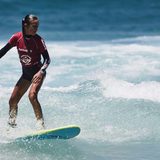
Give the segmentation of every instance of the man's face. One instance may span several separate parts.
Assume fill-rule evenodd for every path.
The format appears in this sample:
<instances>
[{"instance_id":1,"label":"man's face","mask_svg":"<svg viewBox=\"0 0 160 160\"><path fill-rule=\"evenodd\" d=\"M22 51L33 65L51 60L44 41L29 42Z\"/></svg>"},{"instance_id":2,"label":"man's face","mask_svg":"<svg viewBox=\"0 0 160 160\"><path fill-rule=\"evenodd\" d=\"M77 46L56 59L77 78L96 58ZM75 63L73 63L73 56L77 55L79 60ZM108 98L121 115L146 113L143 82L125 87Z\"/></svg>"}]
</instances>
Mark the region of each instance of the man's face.
<instances>
[{"instance_id":1,"label":"man's face","mask_svg":"<svg viewBox=\"0 0 160 160\"><path fill-rule=\"evenodd\" d=\"M38 20L31 20L29 25L27 25L26 29L26 33L29 35L35 35L38 30L39 22Z\"/></svg>"}]
</instances>

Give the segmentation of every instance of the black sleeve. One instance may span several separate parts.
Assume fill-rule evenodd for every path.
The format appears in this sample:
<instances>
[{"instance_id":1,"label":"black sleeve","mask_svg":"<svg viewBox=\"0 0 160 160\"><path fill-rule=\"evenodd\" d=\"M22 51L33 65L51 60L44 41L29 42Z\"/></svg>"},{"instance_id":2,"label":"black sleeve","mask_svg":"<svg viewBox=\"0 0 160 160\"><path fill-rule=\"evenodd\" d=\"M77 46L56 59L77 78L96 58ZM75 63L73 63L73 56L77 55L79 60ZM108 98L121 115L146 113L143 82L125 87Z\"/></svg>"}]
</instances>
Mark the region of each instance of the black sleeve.
<instances>
[{"instance_id":1,"label":"black sleeve","mask_svg":"<svg viewBox=\"0 0 160 160\"><path fill-rule=\"evenodd\" d=\"M50 63L50 59L47 49L43 54L42 52L43 60L44 58L43 65L41 68L42 71L44 72L47 68Z\"/></svg>"},{"instance_id":2,"label":"black sleeve","mask_svg":"<svg viewBox=\"0 0 160 160\"><path fill-rule=\"evenodd\" d=\"M12 47L11 44L7 43L0 51L0 58L4 56Z\"/></svg>"}]
</instances>

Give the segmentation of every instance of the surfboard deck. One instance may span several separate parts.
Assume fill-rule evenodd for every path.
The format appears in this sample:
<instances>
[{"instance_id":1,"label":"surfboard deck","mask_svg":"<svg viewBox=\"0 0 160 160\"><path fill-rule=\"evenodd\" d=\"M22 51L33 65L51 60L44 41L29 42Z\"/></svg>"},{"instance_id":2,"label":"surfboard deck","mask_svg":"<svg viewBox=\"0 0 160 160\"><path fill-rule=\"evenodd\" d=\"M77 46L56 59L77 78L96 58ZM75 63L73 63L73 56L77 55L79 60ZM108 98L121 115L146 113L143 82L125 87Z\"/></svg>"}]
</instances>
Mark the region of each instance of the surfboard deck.
<instances>
[{"instance_id":1,"label":"surfboard deck","mask_svg":"<svg viewBox=\"0 0 160 160\"><path fill-rule=\"evenodd\" d=\"M80 132L80 127L73 125L69 125L71 126L66 126L58 128L48 129L34 132L34 133L23 136L15 139L17 140L15 141L23 141L38 140L53 139L68 139L76 137Z\"/></svg>"}]
</instances>

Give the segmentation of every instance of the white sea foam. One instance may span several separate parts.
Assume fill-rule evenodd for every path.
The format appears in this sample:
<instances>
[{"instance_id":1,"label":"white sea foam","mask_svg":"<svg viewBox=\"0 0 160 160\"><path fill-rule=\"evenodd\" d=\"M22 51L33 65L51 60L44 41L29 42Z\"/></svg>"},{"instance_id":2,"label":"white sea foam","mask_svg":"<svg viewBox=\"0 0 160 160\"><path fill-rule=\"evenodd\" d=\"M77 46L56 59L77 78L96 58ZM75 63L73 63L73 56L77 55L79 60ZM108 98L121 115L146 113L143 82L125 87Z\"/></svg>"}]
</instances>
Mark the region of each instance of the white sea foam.
<instances>
[{"instance_id":1,"label":"white sea foam","mask_svg":"<svg viewBox=\"0 0 160 160\"><path fill-rule=\"evenodd\" d=\"M44 90L56 92L60 92L64 93L73 91L79 88L79 85L77 84L73 85L64 87L53 87L55 88L49 87L43 87Z\"/></svg>"},{"instance_id":2,"label":"white sea foam","mask_svg":"<svg viewBox=\"0 0 160 160\"><path fill-rule=\"evenodd\" d=\"M146 82L142 82L137 84L132 83L122 80L111 77L103 76L103 79L101 79L101 83L103 87L103 93L105 97L114 98L118 98L135 99L143 99L160 102L160 83L155 81Z\"/></svg>"},{"instance_id":3,"label":"white sea foam","mask_svg":"<svg viewBox=\"0 0 160 160\"><path fill-rule=\"evenodd\" d=\"M53 126L52 119L56 125L60 123L63 124L67 122L71 122L70 113L76 112L75 120L85 129L86 123L87 121L92 130L98 132L90 133L88 129L85 136L85 130L81 135L88 140L89 136L94 138L96 134L99 139L102 137L106 136L106 140L119 141L132 140L142 138L151 134L150 128L144 127L141 132L139 128L135 129L134 126L128 129L121 123L122 127L117 124L117 126L108 123L104 124L104 120L101 121L100 114L96 114L100 107L105 113L106 109L101 102L102 99L98 102L94 102L96 94L102 98L114 98L133 99L142 99L160 102L160 86L159 82L160 68L159 62L160 58L160 47L145 41L139 37L138 40L134 39L131 41L126 40L126 42L121 40L114 42L106 42L108 41L100 42L50 42L46 43L52 60L50 65L47 70L48 73L41 90L39 98L42 100L44 106L48 106L45 109L48 119L54 117L48 122L50 122L49 126ZM0 91L1 106L4 106L8 105L8 99L13 88L21 73L21 69L16 50L13 49L5 56L1 60L0 66L2 70ZM23 125L23 118L26 117L27 125L32 126L34 125L33 119L35 115L30 116L30 111L27 106L30 105L26 97L19 106L26 106L21 110L25 110L27 115L25 117L23 112L18 116L20 120L19 122L20 130ZM88 113L92 114L93 118L95 115L97 126L101 125L100 129L103 129L103 133L94 126L90 125ZM3 116L7 117L8 108L2 109L1 107L0 111ZM45 99L40 96L45 94L49 99ZM86 94L85 105L81 95L84 98L84 94ZM87 99L88 94L92 94L94 91L94 95ZM52 94L56 92L63 93L61 94ZM98 105L93 109L93 104ZM69 112L69 114L65 114L65 110ZM76 90L76 96L72 96L75 92ZM31 129L26 127L25 131ZM97 83L90 84L94 81ZM144 43L139 43L140 40ZM68 95L68 92L73 93Z\"/></svg>"},{"instance_id":4,"label":"white sea foam","mask_svg":"<svg viewBox=\"0 0 160 160\"><path fill-rule=\"evenodd\" d=\"M135 55L135 53L142 54L146 54L151 53L160 54L159 51L160 47L156 45L149 43L151 44L146 43L149 41L152 41L156 39L157 39L156 37L151 37L146 40L148 40L145 44L145 41L143 44L139 43L140 42L135 39L142 40L144 39L144 37L140 37L138 38L134 38L135 41L130 43L128 43L128 40L125 41L125 39L121 40L116 40L116 43L110 43L113 41L102 41L98 42L94 41L86 41L64 42L48 42L47 46L50 51L51 51L52 55L58 57L64 56L83 57L81 56L90 57L96 55L100 55L107 54L107 55L111 53L113 55L122 55L131 54ZM122 42L127 42L125 43L120 43ZM159 41L157 43L160 41L158 37Z\"/></svg>"},{"instance_id":5,"label":"white sea foam","mask_svg":"<svg viewBox=\"0 0 160 160\"><path fill-rule=\"evenodd\" d=\"M103 43L95 42L61 42L49 43L48 46L49 50L52 52L51 57L53 57L53 62L55 56L56 58L60 57L63 59L64 56L74 57L79 58L84 57L103 56L102 64L98 65L98 68L94 68L93 67L94 71L88 72L88 77L93 74L96 78L100 79L100 81L104 89L104 95L107 97L119 98L117 97L126 98L146 99L154 101L160 101L160 83L155 80L149 81L147 80L149 77L160 76L160 67L159 63L160 55L160 47L156 45L148 45L148 39L145 37L139 37L134 39L134 43L129 43L131 44L125 43L115 43L117 44L112 43L102 42ZM69 71L73 70L76 64L69 63L64 65L63 63L58 66L53 66L49 69L48 80L50 82L57 76L63 73L69 73ZM76 88L74 84L67 87L60 87L53 90L65 91ZM125 79L143 79L137 83L130 82ZM159 40L159 37L149 37L150 40L153 39ZM144 42L143 44L137 44L140 40ZM83 68L82 71L82 76L84 76L83 73ZM125 42L122 40L118 42ZM108 63L110 66L108 67ZM128 40L125 41L128 42Z\"/></svg>"}]
</instances>

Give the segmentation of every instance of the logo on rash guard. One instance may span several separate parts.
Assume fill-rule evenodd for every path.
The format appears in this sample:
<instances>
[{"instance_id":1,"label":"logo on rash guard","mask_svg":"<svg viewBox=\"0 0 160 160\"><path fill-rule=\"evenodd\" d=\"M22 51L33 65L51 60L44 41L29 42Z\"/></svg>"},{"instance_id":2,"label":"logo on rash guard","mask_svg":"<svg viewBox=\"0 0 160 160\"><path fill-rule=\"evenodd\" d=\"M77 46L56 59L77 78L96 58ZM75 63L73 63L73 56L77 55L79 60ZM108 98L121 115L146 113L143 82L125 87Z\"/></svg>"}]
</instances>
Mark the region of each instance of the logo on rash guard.
<instances>
[{"instance_id":1,"label":"logo on rash guard","mask_svg":"<svg viewBox=\"0 0 160 160\"><path fill-rule=\"evenodd\" d=\"M21 58L21 62L25 64L26 65L30 65L31 63L30 64L31 60L31 57L27 55L22 55Z\"/></svg>"}]
</instances>

